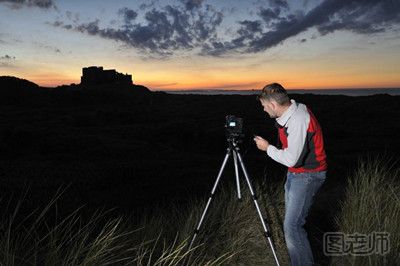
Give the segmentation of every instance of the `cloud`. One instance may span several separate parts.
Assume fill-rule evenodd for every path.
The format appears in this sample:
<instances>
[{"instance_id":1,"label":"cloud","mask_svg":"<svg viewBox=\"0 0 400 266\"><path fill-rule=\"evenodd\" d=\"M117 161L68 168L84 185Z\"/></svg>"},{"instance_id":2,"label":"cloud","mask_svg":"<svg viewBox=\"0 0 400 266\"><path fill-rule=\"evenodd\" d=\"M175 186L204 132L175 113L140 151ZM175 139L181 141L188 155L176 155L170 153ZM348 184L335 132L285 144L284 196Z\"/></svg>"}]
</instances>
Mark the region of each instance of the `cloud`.
<instances>
[{"instance_id":1,"label":"cloud","mask_svg":"<svg viewBox=\"0 0 400 266\"><path fill-rule=\"evenodd\" d=\"M187 10L191 10L196 9L201 7L204 1L205 0L180 0L184 3Z\"/></svg>"},{"instance_id":2,"label":"cloud","mask_svg":"<svg viewBox=\"0 0 400 266\"><path fill-rule=\"evenodd\" d=\"M275 8L282 9L280 8L287 9L289 8L288 2L285 0L269 0L269 5L271 8Z\"/></svg>"},{"instance_id":3,"label":"cloud","mask_svg":"<svg viewBox=\"0 0 400 266\"><path fill-rule=\"evenodd\" d=\"M281 18L279 17L280 11L280 9L276 9L274 10L270 8L265 9L263 8L262 8L259 13L259 15L265 23L269 24L271 22L275 20Z\"/></svg>"},{"instance_id":4,"label":"cloud","mask_svg":"<svg viewBox=\"0 0 400 266\"><path fill-rule=\"evenodd\" d=\"M137 21L138 12L127 8L119 9L118 14L123 19L123 25L118 28L107 27L101 29L99 18L89 23L65 23L61 21L54 21L51 25L62 28L117 41L138 49L142 52L152 56L166 57L178 52L195 49L196 47L200 47L209 40L217 37L217 28L221 23L223 18L223 14L209 5L201 6L202 1L186 1L185 5L175 6L168 5L160 9L152 9L144 13L143 20Z\"/></svg>"},{"instance_id":5,"label":"cloud","mask_svg":"<svg viewBox=\"0 0 400 266\"><path fill-rule=\"evenodd\" d=\"M48 52L62 53L61 52L61 50L57 47L51 45L45 44L47 43L38 42L34 41L33 43L32 41L32 44L41 49L43 49L47 51Z\"/></svg>"},{"instance_id":6,"label":"cloud","mask_svg":"<svg viewBox=\"0 0 400 266\"><path fill-rule=\"evenodd\" d=\"M4 60L9 61L10 60L14 60L17 58L14 56L10 56L6 54L6 55L0 57L0 60Z\"/></svg>"},{"instance_id":7,"label":"cloud","mask_svg":"<svg viewBox=\"0 0 400 266\"><path fill-rule=\"evenodd\" d=\"M175 82L173 83L159 83L151 84L151 87L154 88L159 89L157 88L169 87L178 85L180 84Z\"/></svg>"},{"instance_id":8,"label":"cloud","mask_svg":"<svg viewBox=\"0 0 400 266\"><path fill-rule=\"evenodd\" d=\"M8 4L11 8L18 9L24 7L35 7L43 9L57 8L56 7L54 0L0 0L0 3L4 3Z\"/></svg>"},{"instance_id":9,"label":"cloud","mask_svg":"<svg viewBox=\"0 0 400 266\"><path fill-rule=\"evenodd\" d=\"M235 53L244 54L262 52L306 31L311 28L316 28L320 36L313 36L310 40L337 31L348 31L359 34L371 34L388 31L400 25L400 6L396 0L323 0L316 6L308 11L291 11L287 1L281 0L268 0L268 6L260 7L254 18L237 21L227 35L225 30L221 28L224 15L223 11L219 10L201 0L179 0L177 5L160 6L159 1L153 1L147 6L141 6L139 11L126 8L121 8L118 12L122 25L116 25L101 28L99 19L86 23L82 23L76 20L67 22L56 21L51 25L58 27L120 42L126 46L138 49L141 54L151 57L166 57L186 51L193 51L205 56L223 56Z\"/></svg>"},{"instance_id":10,"label":"cloud","mask_svg":"<svg viewBox=\"0 0 400 266\"><path fill-rule=\"evenodd\" d=\"M118 12L118 14L123 16L125 24L131 24L131 22L137 18L138 14L137 12L131 9L125 7L125 8L120 9Z\"/></svg>"},{"instance_id":11,"label":"cloud","mask_svg":"<svg viewBox=\"0 0 400 266\"><path fill-rule=\"evenodd\" d=\"M80 15L78 13L74 13L70 11L66 11L65 14L68 19L76 23L79 22L80 18Z\"/></svg>"},{"instance_id":12,"label":"cloud","mask_svg":"<svg viewBox=\"0 0 400 266\"><path fill-rule=\"evenodd\" d=\"M7 54L5 55L0 57L0 68L16 68L15 64L14 66L14 60L15 62L16 58L15 56L11 56Z\"/></svg>"},{"instance_id":13,"label":"cloud","mask_svg":"<svg viewBox=\"0 0 400 266\"><path fill-rule=\"evenodd\" d=\"M241 89L249 89L256 88L260 87L260 86L259 82L250 82L246 83L235 83L220 85L205 87L199 87L191 89L192 90L222 90L226 89L230 90Z\"/></svg>"},{"instance_id":14,"label":"cloud","mask_svg":"<svg viewBox=\"0 0 400 266\"><path fill-rule=\"evenodd\" d=\"M139 9L143 11L144 10L155 7L155 5L160 1L158 0L152 0L149 4L149 1L145 1L147 2L141 4L139 7Z\"/></svg>"},{"instance_id":15,"label":"cloud","mask_svg":"<svg viewBox=\"0 0 400 266\"><path fill-rule=\"evenodd\" d=\"M287 39L314 27L319 31L322 36L340 30L345 31L349 31L360 34L371 34L379 32L383 32L400 23L400 5L391 0L325 0L317 6L304 15L302 12L291 13L284 16L280 16L280 9L260 9L259 16L263 22L262 27L253 28L249 27L243 28L243 23L241 28L237 31L237 37L228 42L225 42L221 48L221 43L214 48L214 54L222 54L234 51L238 51L242 53L253 53L260 52L277 45L281 43ZM281 1L274 1L277 6L284 7ZM261 20L257 20L253 22L258 22Z\"/></svg>"}]
</instances>

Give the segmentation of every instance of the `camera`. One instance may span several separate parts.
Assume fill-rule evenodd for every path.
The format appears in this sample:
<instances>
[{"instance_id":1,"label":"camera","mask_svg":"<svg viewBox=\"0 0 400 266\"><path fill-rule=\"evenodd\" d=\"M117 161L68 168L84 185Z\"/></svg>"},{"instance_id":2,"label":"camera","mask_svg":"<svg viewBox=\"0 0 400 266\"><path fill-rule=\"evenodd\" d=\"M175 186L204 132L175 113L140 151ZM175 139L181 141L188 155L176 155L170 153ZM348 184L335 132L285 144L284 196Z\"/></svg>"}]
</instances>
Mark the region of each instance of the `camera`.
<instances>
[{"instance_id":1,"label":"camera","mask_svg":"<svg viewBox=\"0 0 400 266\"><path fill-rule=\"evenodd\" d=\"M226 130L226 134L228 138L233 138L244 137L243 130L243 118L240 118L233 115L227 115L226 118L226 122L225 126Z\"/></svg>"}]
</instances>

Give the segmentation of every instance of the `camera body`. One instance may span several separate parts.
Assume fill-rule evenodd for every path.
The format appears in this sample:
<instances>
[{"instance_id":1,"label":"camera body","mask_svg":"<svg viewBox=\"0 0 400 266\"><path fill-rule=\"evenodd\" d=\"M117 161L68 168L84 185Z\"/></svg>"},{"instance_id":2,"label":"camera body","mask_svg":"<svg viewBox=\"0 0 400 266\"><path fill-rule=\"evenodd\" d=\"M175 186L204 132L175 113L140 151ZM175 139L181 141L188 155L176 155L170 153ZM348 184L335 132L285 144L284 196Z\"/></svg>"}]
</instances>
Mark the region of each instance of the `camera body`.
<instances>
[{"instance_id":1,"label":"camera body","mask_svg":"<svg viewBox=\"0 0 400 266\"><path fill-rule=\"evenodd\" d=\"M229 139L234 138L244 137L243 130L243 118L240 118L233 115L227 115L226 118L226 122L225 126L226 130L226 134Z\"/></svg>"}]
</instances>

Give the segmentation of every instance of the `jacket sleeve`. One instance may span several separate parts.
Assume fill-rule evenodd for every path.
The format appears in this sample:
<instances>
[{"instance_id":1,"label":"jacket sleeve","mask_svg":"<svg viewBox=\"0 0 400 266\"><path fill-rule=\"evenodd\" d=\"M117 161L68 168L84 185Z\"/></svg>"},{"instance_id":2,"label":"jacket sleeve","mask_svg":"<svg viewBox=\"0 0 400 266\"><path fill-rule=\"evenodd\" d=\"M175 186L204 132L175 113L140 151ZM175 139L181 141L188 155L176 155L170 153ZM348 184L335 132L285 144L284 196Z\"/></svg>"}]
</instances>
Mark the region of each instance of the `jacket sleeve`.
<instances>
[{"instance_id":1,"label":"jacket sleeve","mask_svg":"<svg viewBox=\"0 0 400 266\"><path fill-rule=\"evenodd\" d=\"M299 159L304 147L307 135L307 131L310 118L307 112L307 115L303 115L292 117L289 125L288 126L288 134L287 138L288 142L288 147L283 149L279 149L272 145L268 145L267 154L275 161L284 165L288 167L294 167Z\"/></svg>"}]
</instances>

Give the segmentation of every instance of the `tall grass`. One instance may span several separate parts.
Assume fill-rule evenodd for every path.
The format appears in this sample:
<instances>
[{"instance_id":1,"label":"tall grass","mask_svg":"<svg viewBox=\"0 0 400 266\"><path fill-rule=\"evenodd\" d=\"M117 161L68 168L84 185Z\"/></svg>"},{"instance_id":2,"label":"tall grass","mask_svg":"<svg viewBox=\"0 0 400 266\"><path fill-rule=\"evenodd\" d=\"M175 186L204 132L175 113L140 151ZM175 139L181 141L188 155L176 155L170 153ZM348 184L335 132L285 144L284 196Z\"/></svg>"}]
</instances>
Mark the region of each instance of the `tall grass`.
<instances>
[{"instance_id":1,"label":"tall grass","mask_svg":"<svg viewBox=\"0 0 400 266\"><path fill-rule=\"evenodd\" d=\"M331 265L400 265L400 178L400 169L394 167L395 161L388 159L370 158L360 162L358 168L353 175L349 178L345 198L342 204L342 212L337 218L338 230L345 234L352 234L356 233L369 235L375 232L385 232L389 233L390 247L389 253L383 256L375 252L367 256L351 255L334 257Z\"/></svg>"},{"instance_id":2,"label":"tall grass","mask_svg":"<svg viewBox=\"0 0 400 266\"><path fill-rule=\"evenodd\" d=\"M178 203L152 208L139 215L123 216L112 210L95 212L89 217L85 217L79 209L62 218L57 216L57 201L64 192L60 190L48 204L34 210L27 211L25 195L16 200L3 198L0 202L0 265L184 265L275 265L271 250L263 234L262 226L246 186L242 183L242 201L237 200L236 187L230 186L219 186L192 250L186 250L206 202L206 195L200 199L192 199L183 205ZM390 252L384 256L373 254L369 256L346 256L332 257L331 265L399 265L400 235L400 191L399 170L391 167L390 161L384 163L378 160L367 160L360 163L359 167L349 179L345 197L342 203L342 211L336 218L338 230L346 234L360 233L385 232L390 233ZM258 201L267 220L281 265L288 265L289 261L282 231L284 208L283 184L272 183L267 181L255 185Z\"/></svg>"},{"instance_id":3,"label":"tall grass","mask_svg":"<svg viewBox=\"0 0 400 266\"><path fill-rule=\"evenodd\" d=\"M188 242L204 208L204 199L193 200L184 207L176 205L168 208L156 208L147 214L143 214L138 217L113 217L113 211L95 212L90 218L83 218L79 209L61 220L57 216L56 202L63 192L59 192L47 205L29 212L22 211L25 201L25 195L15 201L2 199L1 203L0 232L0 265L180 265L184 264L191 265L269 265L274 264L271 251L262 234L262 228L251 199L246 192L242 200L238 202L234 188L226 187L218 191L207 215L200 233L192 250L187 250ZM278 255L284 266L287 257L280 227L272 223L272 229ZM271 199L282 206L283 195L276 194L278 190L270 189ZM277 219L281 219L282 211L280 209ZM264 200L260 199L261 207Z\"/></svg>"},{"instance_id":4,"label":"tall grass","mask_svg":"<svg viewBox=\"0 0 400 266\"><path fill-rule=\"evenodd\" d=\"M225 261L225 265L275 265L275 261L271 249L264 236L261 222L255 208L250 192L246 189L242 189L242 200L237 200L236 188L227 186L216 192L215 198L211 205L201 228L196 242L201 244L194 252L194 257L203 257L209 259L214 259L222 255L230 257ZM280 183L277 190L276 184L273 188L257 184L255 188L260 206L270 228L276 252L280 261L284 266L288 261L288 257L281 226L284 209L283 194L283 187ZM190 209L186 219L182 220L183 224L179 225L182 236L190 237L199 220L205 204L205 200L203 199L189 205Z\"/></svg>"}]
</instances>

